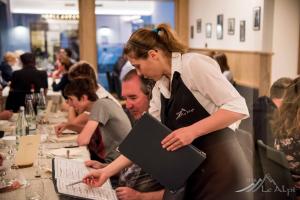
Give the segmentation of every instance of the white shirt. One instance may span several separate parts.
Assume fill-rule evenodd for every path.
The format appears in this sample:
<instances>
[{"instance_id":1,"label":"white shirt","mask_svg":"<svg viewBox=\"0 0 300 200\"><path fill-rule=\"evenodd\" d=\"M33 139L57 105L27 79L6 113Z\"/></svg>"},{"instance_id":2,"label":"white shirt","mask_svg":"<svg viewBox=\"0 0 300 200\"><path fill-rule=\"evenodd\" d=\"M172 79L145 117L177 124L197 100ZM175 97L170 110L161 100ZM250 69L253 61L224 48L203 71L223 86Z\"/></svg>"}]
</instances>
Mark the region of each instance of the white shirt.
<instances>
[{"instance_id":1,"label":"white shirt","mask_svg":"<svg viewBox=\"0 0 300 200\"><path fill-rule=\"evenodd\" d=\"M112 100L118 105L121 107L122 107L118 100L113 97L106 89L99 84L98 83L98 88L96 92L97 95L99 99L106 98L108 98Z\"/></svg>"},{"instance_id":2,"label":"white shirt","mask_svg":"<svg viewBox=\"0 0 300 200\"><path fill-rule=\"evenodd\" d=\"M187 53L182 55L179 53L172 53L172 72L171 81L175 71L179 72L183 81L186 86L192 93L198 101L209 114L214 114L218 109L223 109L243 114L244 114L246 119L249 115L248 109L244 98L240 95L232 85L222 74L218 65L214 60L207 56L195 53ZM161 108L160 93L166 98L170 98L171 92L169 89L170 81L165 75L159 80L157 81L153 89L150 104L149 113L160 120L160 112ZM228 127L234 130L239 126L240 121L238 121Z\"/></svg>"},{"instance_id":3,"label":"white shirt","mask_svg":"<svg viewBox=\"0 0 300 200\"><path fill-rule=\"evenodd\" d=\"M127 61L122 68L119 76L120 81L122 82L126 74L133 69L135 69L131 64L129 61Z\"/></svg>"}]
</instances>

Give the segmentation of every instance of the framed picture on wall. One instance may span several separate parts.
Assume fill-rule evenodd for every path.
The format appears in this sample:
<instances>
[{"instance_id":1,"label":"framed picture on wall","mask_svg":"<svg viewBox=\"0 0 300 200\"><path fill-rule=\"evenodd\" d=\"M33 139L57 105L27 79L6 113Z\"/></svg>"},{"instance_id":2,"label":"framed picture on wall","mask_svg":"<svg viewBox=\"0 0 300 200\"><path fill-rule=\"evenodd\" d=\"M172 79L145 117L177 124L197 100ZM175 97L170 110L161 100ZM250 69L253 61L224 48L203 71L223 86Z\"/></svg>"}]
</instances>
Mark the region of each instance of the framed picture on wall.
<instances>
[{"instance_id":1,"label":"framed picture on wall","mask_svg":"<svg viewBox=\"0 0 300 200\"><path fill-rule=\"evenodd\" d=\"M245 42L245 39L246 35L245 37L246 31L246 21L245 20L241 20L240 23L240 42Z\"/></svg>"},{"instance_id":2,"label":"framed picture on wall","mask_svg":"<svg viewBox=\"0 0 300 200\"><path fill-rule=\"evenodd\" d=\"M206 23L205 29L206 33L206 38L211 38L212 34L212 24L210 23Z\"/></svg>"},{"instance_id":3,"label":"framed picture on wall","mask_svg":"<svg viewBox=\"0 0 300 200\"><path fill-rule=\"evenodd\" d=\"M234 35L235 31L235 18L229 18L228 21L228 34L230 35Z\"/></svg>"},{"instance_id":4,"label":"framed picture on wall","mask_svg":"<svg viewBox=\"0 0 300 200\"><path fill-rule=\"evenodd\" d=\"M197 33L201 33L202 29L201 31L202 27L202 20L201 19L197 19L196 23L196 27Z\"/></svg>"},{"instance_id":5,"label":"framed picture on wall","mask_svg":"<svg viewBox=\"0 0 300 200\"><path fill-rule=\"evenodd\" d=\"M193 39L194 37L194 28L193 24L190 28L190 38Z\"/></svg>"},{"instance_id":6,"label":"framed picture on wall","mask_svg":"<svg viewBox=\"0 0 300 200\"><path fill-rule=\"evenodd\" d=\"M217 22L216 31L217 39L223 39L223 15L217 15Z\"/></svg>"},{"instance_id":7,"label":"framed picture on wall","mask_svg":"<svg viewBox=\"0 0 300 200\"><path fill-rule=\"evenodd\" d=\"M255 7L253 10L253 30L260 30L261 16L261 7Z\"/></svg>"}]
</instances>

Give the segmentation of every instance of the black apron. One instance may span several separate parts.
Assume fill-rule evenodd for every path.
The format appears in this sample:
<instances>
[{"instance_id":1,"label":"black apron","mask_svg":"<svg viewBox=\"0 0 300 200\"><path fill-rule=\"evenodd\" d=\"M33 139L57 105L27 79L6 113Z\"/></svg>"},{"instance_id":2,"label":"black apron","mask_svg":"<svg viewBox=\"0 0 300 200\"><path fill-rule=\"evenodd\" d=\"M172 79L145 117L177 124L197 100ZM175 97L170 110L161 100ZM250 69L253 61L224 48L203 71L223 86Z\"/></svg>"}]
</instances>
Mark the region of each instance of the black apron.
<instances>
[{"instance_id":1,"label":"black apron","mask_svg":"<svg viewBox=\"0 0 300 200\"><path fill-rule=\"evenodd\" d=\"M248 199L249 193L240 193L234 192L249 185L249 178L251 178L251 169L236 138L235 132L228 128L226 128L200 137L194 140L192 144L207 154L207 158L193 174L191 175L186 184L184 199L189 200L205 200L228 199L233 200ZM171 95L170 99L166 99L161 94L161 121L172 130L174 130L191 125L209 116L210 115L197 100L183 82L178 72L174 72L171 88Z\"/></svg>"}]
</instances>

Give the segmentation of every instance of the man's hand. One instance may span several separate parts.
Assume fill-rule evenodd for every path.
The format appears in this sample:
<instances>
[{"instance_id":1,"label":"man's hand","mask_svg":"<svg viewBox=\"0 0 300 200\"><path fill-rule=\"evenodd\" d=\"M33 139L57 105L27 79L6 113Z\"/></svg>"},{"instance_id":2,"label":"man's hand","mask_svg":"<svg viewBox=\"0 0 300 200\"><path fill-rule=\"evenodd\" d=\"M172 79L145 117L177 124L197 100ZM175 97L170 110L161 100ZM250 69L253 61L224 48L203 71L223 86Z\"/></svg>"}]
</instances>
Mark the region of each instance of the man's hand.
<instances>
[{"instance_id":1,"label":"man's hand","mask_svg":"<svg viewBox=\"0 0 300 200\"><path fill-rule=\"evenodd\" d=\"M135 190L128 187L119 187L117 188L116 189L116 193L119 200L140 200L141 198L141 193Z\"/></svg>"},{"instance_id":2,"label":"man's hand","mask_svg":"<svg viewBox=\"0 0 300 200\"><path fill-rule=\"evenodd\" d=\"M106 166L108 165L94 160L87 160L86 162L85 160L85 164L88 168L89 167L96 169L100 169L105 167Z\"/></svg>"},{"instance_id":3,"label":"man's hand","mask_svg":"<svg viewBox=\"0 0 300 200\"><path fill-rule=\"evenodd\" d=\"M0 119L3 120L7 120L11 118L13 114L13 112L9 110L5 110L1 112L0 115Z\"/></svg>"}]
</instances>

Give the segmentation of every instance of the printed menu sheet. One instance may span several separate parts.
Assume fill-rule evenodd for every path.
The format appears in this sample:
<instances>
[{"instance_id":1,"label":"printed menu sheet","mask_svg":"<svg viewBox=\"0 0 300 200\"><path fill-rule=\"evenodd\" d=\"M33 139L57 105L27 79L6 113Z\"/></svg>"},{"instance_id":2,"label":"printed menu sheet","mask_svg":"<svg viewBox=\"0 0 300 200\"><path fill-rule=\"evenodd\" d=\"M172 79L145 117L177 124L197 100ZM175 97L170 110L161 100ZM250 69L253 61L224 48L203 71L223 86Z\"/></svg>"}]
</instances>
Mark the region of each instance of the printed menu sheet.
<instances>
[{"instance_id":1,"label":"printed menu sheet","mask_svg":"<svg viewBox=\"0 0 300 200\"><path fill-rule=\"evenodd\" d=\"M84 183L80 183L68 186L68 184L73 183L82 179L89 171L82 161L60 158L56 157L54 161L54 177L56 180L56 186L58 193L63 194L80 197L87 199L110 200L117 200L117 198L114 190L113 190L109 180L104 184L100 187L96 187L96 188L88 186Z\"/></svg>"}]
</instances>

